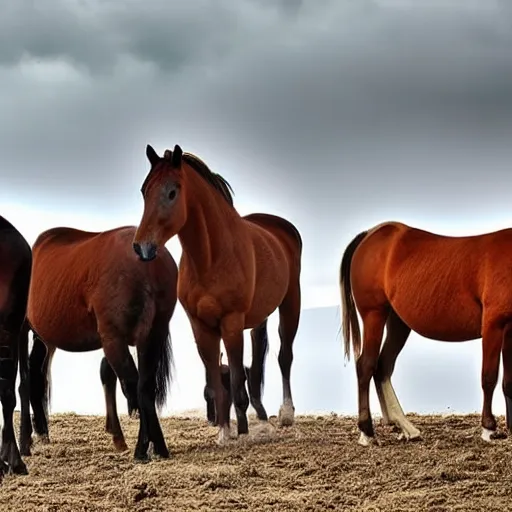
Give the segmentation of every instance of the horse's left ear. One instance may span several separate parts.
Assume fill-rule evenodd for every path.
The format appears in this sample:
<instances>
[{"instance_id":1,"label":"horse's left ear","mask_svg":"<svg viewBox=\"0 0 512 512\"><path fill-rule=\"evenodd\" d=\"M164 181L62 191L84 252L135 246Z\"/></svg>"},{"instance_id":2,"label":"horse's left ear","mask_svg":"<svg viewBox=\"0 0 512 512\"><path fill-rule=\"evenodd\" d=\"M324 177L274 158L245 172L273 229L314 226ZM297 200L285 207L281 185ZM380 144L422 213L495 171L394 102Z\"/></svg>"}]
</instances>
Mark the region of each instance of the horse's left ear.
<instances>
[{"instance_id":1,"label":"horse's left ear","mask_svg":"<svg viewBox=\"0 0 512 512\"><path fill-rule=\"evenodd\" d=\"M146 155L152 167L156 165L160 159L160 158L156 152L151 145L148 144L146 148Z\"/></svg>"},{"instance_id":2,"label":"horse's left ear","mask_svg":"<svg viewBox=\"0 0 512 512\"><path fill-rule=\"evenodd\" d=\"M182 163L182 157L183 153L181 148L179 145L175 145L174 149L172 153L172 157L171 162L172 166L176 168L180 168Z\"/></svg>"}]
</instances>

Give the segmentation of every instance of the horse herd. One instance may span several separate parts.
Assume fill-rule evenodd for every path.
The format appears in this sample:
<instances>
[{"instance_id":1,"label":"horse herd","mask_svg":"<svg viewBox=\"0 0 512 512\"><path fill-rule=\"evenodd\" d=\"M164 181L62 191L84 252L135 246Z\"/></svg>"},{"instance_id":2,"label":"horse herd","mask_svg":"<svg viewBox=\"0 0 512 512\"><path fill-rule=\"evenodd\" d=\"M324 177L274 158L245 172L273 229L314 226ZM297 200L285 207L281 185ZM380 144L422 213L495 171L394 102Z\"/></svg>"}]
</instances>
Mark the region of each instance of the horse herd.
<instances>
[{"instance_id":1,"label":"horse herd","mask_svg":"<svg viewBox=\"0 0 512 512\"><path fill-rule=\"evenodd\" d=\"M2 472L28 473L22 456L30 456L33 429L43 442L49 442L48 415L51 361L56 349L74 352L104 349L100 370L106 405L106 427L117 450L127 450L116 407L116 387L118 378L131 415L139 414L139 434L133 457L139 461L148 460L150 442L157 457L170 457L157 412L166 401L173 365L169 326L178 298L188 317L207 378L204 391L208 420L219 427L218 444L225 444L230 437L230 408L234 404L238 435L248 434L247 410L250 402L262 422L269 420L262 402L265 360L268 351L267 318L278 308L280 345L278 360L282 376L283 398L278 417L279 425L292 426L295 412L290 382L294 340L300 319L302 239L297 227L281 217L262 213L240 216L234 206L231 186L222 176L211 171L202 160L177 146L158 155L149 144L145 150L151 168L141 188L145 207L138 227L122 227L98 233L60 227L41 232L32 248L9 222L0 216L0 395L4 421L0 454ZM495 437L497 423L492 411L492 398L502 357L507 428L512 431L512 229L475 236L445 237L390 221L357 235L346 248L341 261L339 284L342 302L345 355L350 359L351 347L355 355L358 385L360 445L367 445L375 438L369 402L369 385L373 376L384 422L398 426L407 440L420 437L420 431L406 418L390 381L396 361L412 329L427 338L453 342L482 338L483 440L490 441ZM14 431L15 383L19 364L21 411L19 449ZM252 360L250 367L243 367L243 330L251 328ZM164 244L177 235L183 251L178 267ZM221 365L221 338L227 355L228 366ZM128 346L137 348L137 367ZM29 331L33 332L33 346L29 355ZM363 321L362 337L357 314Z\"/></svg>"}]
</instances>

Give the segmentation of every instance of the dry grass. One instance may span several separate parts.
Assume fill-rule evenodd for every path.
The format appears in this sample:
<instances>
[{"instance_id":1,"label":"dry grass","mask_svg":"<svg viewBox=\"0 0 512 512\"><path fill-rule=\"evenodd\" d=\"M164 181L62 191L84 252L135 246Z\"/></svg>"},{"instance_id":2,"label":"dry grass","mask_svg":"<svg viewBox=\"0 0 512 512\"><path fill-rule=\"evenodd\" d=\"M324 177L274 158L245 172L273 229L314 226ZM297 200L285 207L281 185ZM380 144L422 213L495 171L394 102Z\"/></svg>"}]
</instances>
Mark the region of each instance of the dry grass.
<instances>
[{"instance_id":1,"label":"dry grass","mask_svg":"<svg viewBox=\"0 0 512 512\"><path fill-rule=\"evenodd\" d=\"M104 418L69 415L53 415L50 424L52 443L48 445L35 444L32 457L26 459L30 472L29 476L7 476L0 488L1 510L44 511L105 511L272 510L287 511L291 510L426 511L508 510L512 499L510 440L498 440L489 446L479 439L479 416L411 416L414 422L422 431L424 440L410 443L400 441L390 427L376 426L380 445L367 448L358 446L355 419L330 415L322 417L300 417L292 429L277 429L273 440L265 443L250 440L222 448L216 446L216 430L197 418L167 418L162 420L165 435L174 456L169 460L134 465L132 459L138 426L138 421L123 417L122 423L131 452L119 454L113 451L110 438L103 430Z\"/></svg>"}]
</instances>

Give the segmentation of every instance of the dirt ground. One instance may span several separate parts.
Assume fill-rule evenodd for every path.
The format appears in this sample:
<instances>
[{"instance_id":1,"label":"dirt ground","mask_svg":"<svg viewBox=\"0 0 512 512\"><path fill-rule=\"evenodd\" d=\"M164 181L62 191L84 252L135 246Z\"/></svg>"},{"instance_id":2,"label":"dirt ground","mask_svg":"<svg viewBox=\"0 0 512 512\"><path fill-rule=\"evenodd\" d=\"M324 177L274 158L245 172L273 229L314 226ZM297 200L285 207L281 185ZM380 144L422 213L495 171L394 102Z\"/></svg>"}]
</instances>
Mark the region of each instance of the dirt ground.
<instances>
[{"instance_id":1,"label":"dirt ground","mask_svg":"<svg viewBox=\"0 0 512 512\"><path fill-rule=\"evenodd\" d=\"M30 474L26 476L7 476L0 487L0 509L7 511L105 511L274 510L443 511L508 510L512 502L512 463L510 439L497 440L490 445L480 441L479 416L409 416L422 431L423 440L414 442L398 441L396 432L376 420L376 432L380 444L365 448L359 446L355 419L330 415L319 417L299 417L293 428L273 430L270 442L268 431L262 440L257 420L251 420L252 436L223 448L216 446L217 430L199 418L164 418L162 422L165 435L173 455L171 459L135 465L132 458L139 421L125 417L120 418L131 452L116 453L104 428L104 418L73 415L52 415L50 427L51 443L46 445L35 442L32 456L26 459Z\"/></svg>"}]
</instances>

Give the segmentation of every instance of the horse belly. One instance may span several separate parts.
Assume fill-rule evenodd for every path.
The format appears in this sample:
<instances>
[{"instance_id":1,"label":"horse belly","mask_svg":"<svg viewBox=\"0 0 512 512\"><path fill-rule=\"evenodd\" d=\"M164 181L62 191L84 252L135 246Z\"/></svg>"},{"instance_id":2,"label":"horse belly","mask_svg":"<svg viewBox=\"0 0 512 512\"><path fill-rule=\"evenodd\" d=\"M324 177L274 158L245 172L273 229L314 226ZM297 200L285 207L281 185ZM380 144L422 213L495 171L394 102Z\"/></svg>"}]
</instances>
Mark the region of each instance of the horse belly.
<instances>
[{"instance_id":1,"label":"horse belly","mask_svg":"<svg viewBox=\"0 0 512 512\"><path fill-rule=\"evenodd\" d=\"M68 303L65 309L55 308L48 304L36 309L33 307L29 308L28 317L30 324L35 332L42 338L44 342L61 350L72 352L79 352L90 351L99 349L102 345L96 329L96 323L93 317L84 306Z\"/></svg>"},{"instance_id":2,"label":"horse belly","mask_svg":"<svg viewBox=\"0 0 512 512\"><path fill-rule=\"evenodd\" d=\"M425 301L417 307L411 309L409 300L396 298L392 302L392 307L402 320L415 332L426 338L440 341L457 342L472 340L481 337L481 310L478 304L470 298L447 303L441 300L437 301Z\"/></svg>"}]
</instances>

